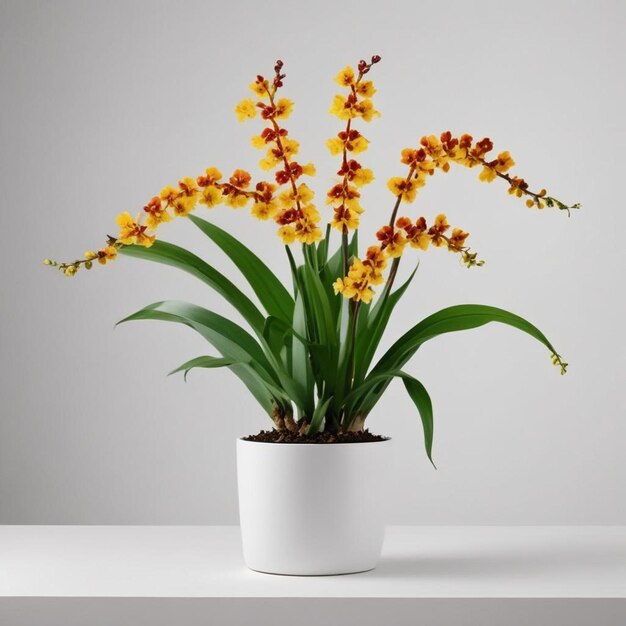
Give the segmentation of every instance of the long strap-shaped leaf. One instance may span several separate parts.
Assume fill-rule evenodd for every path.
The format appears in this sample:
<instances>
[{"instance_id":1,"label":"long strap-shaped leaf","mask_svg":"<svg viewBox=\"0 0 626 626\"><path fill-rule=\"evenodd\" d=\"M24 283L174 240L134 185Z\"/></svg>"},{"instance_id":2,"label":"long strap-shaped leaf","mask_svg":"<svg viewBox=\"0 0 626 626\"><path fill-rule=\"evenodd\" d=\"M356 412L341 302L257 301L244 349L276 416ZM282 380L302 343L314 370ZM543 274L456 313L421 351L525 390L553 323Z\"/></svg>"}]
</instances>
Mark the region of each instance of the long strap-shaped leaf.
<instances>
[{"instance_id":1,"label":"long strap-shaped leaf","mask_svg":"<svg viewBox=\"0 0 626 626\"><path fill-rule=\"evenodd\" d=\"M230 359L207 356L200 356L185 362L178 367L171 371L168 375L172 375L183 370L185 382L189 371L195 368L214 368L227 367L235 363Z\"/></svg>"},{"instance_id":2,"label":"long strap-shaped leaf","mask_svg":"<svg viewBox=\"0 0 626 626\"><path fill-rule=\"evenodd\" d=\"M343 262L343 252L340 245L332 255L328 257L328 250L325 252L328 259L321 267L320 278L327 294L333 318L337 327L339 326L341 318L342 303L344 299L340 296L335 294L332 286L337 278L343 277L344 273ZM355 230L348 246L348 257L358 256L358 231Z\"/></svg>"},{"instance_id":3,"label":"long strap-shaped leaf","mask_svg":"<svg viewBox=\"0 0 626 626\"><path fill-rule=\"evenodd\" d=\"M176 301L162 301L147 306L117 323L138 320L160 320L181 323L194 329L212 344L224 357L240 363L251 363L268 382L276 384L278 380L260 345L253 337L237 324L218 314L193 304Z\"/></svg>"},{"instance_id":4,"label":"long strap-shaped leaf","mask_svg":"<svg viewBox=\"0 0 626 626\"><path fill-rule=\"evenodd\" d=\"M512 326L527 333L545 345L553 353L557 352L542 332L528 321L510 312L495 307L468 304L455 306L444 309L426 318L412 328L391 346L368 375L364 382L375 383L365 400L358 403L358 412L367 415L378 401L389 383L389 379L381 382L377 377L386 373L396 371L403 367L423 343L441 334L476 328L492 322L496 322Z\"/></svg>"},{"instance_id":5,"label":"long strap-shaped leaf","mask_svg":"<svg viewBox=\"0 0 626 626\"><path fill-rule=\"evenodd\" d=\"M150 248L134 245L121 248L120 253L133 257L165 264L181 269L198 278L211 287L226 299L236 309L255 331L262 332L264 325L264 317L252 300L221 273L198 256L176 245L163 241L155 241Z\"/></svg>"},{"instance_id":6,"label":"long strap-shaped leaf","mask_svg":"<svg viewBox=\"0 0 626 626\"><path fill-rule=\"evenodd\" d=\"M413 279L417 270L417 266L406 281L397 289L390 293L383 293L382 298L370 309L368 317L363 320L359 319L359 327L357 335L357 342L355 348L355 380L357 384L363 381L383 335L393 311Z\"/></svg>"},{"instance_id":7,"label":"long strap-shaped leaf","mask_svg":"<svg viewBox=\"0 0 626 626\"><path fill-rule=\"evenodd\" d=\"M432 458L432 449L434 428L432 402L427 391L420 381L409 375L403 375L403 382L406 390L418 410L422 424L424 436L424 442L427 455L431 463L435 465Z\"/></svg>"},{"instance_id":8,"label":"long strap-shaped leaf","mask_svg":"<svg viewBox=\"0 0 626 626\"><path fill-rule=\"evenodd\" d=\"M428 393L421 382L409 374L400 370L377 373L369 378L350 393L345 400L348 412L354 416L360 416L365 417L367 414L362 407L369 406L371 397L376 393L376 385L384 381L385 387L395 378L401 378L410 397L418 410L423 427L425 448L429 459L433 465L432 450L434 428L432 402Z\"/></svg>"},{"instance_id":9,"label":"long strap-shaped leaf","mask_svg":"<svg viewBox=\"0 0 626 626\"><path fill-rule=\"evenodd\" d=\"M307 322L307 327L312 330L311 341L325 348L320 351L310 351L316 363L317 367L314 373L318 379L318 387L326 381L328 395L332 395L336 382L337 364L339 348L337 331L328 298L318 274L307 264L299 268L301 283L304 287L302 294L305 315Z\"/></svg>"},{"instance_id":10,"label":"long strap-shaped leaf","mask_svg":"<svg viewBox=\"0 0 626 626\"><path fill-rule=\"evenodd\" d=\"M220 228L194 215L190 215L189 219L205 234L220 247L225 254L235 263L252 288L269 315L277 317L290 324L293 316L294 299L281 282L267 266L262 262L260 258L234 237Z\"/></svg>"},{"instance_id":11,"label":"long strap-shaped leaf","mask_svg":"<svg viewBox=\"0 0 626 626\"><path fill-rule=\"evenodd\" d=\"M293 378L298 385L305 390L306 396L306 402L302 409L309 417L314 409L314 391L315 381L312 369L308 346L304 339L307 335L307 328L303 298L301 292L297 292L296 297L294 315L292 326L294 332L290 340L291 344L290 357L290 372Z\"/></svg>"},{"instance_id":12,"label":"long strap-shaped leaf","mask_svg":"<svg viewBox=\"0 0 626 626\"><path fill-rule=\"evenodd\" d=\"M200 356L186 362L174 370L170 372L170 375L184 370L184 375L185 381L189 370L196 368L210 368L227 367L239 377L268 414L272 417L275 404L284 404L284 392L261 378L258 372L246 363L237 363L229 359L206 356Z\"/></svg>"},{"instance_id":13,"label":"long strap-shaped leaf","mask_svg":"<svg viewBox=\"0 0 626 626\"><path fill-rule=\"evenodd\" d=\"M328 298L325 292L319 276L307 263L301 269L301 277L302 283L306 288L303 294L306 313L316 330L316 335L315 339L322 345L327 345L331 350L336 348L337 339L335 326Z\"/></svg>"},{"instance_id":14,"label":"long strap-shaped leaf","mask_svg":"<svg viewBox=\"0 0 626 626\"><path fill-rule=\"evenodd\" d=\"M539 329L523 318L505 310L494 307L482 305L467 304L448 307L426 318L412 328L394 343L376 365L373 371L396 369L404 365L424 342L441 334L475 328L491 322L497 322L509 325L525 332L544 344L553 353L557 352L546 337Z\"/></svg>"},{"instance_id":15,"label":"long strap-shaped leaf","mask_svg":"<svg viewBox=\"0 0 626 626\"><path fill-rule=\"evenodd\" d=\"M308 430L308 434L316 434L319 430L321 426L323 420L326 415L326 410L328 409L329 405L332 400L332 396L324 401L322 402L320 398L320 400L313 413L309 426Z\"/></svg>"}]
</instances>

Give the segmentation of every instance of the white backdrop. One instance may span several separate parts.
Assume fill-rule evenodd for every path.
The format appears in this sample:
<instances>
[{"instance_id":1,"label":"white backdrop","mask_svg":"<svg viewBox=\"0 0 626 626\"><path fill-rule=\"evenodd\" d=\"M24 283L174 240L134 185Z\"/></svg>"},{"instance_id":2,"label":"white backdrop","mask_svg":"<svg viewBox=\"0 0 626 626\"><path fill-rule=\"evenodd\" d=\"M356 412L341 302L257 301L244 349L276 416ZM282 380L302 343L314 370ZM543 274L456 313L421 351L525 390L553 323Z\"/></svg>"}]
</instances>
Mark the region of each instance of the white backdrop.
<instances>
[{"instance_id":1,"label":"white backdrop","mask_svg":"<svg viewBox=\"0 0 626 626\"><path fill-rule=\"evenodd\" d=\"M365 192L364 243L387 218L392 199L384 183L402 170L398 152L428 134L446 130L491 136L499 150L509 148L526 180L584 208L570 219L555 211L534 212L509 197L504 186L479 184L476 170L434 176L411 210L431 217L441 211L471 233L471 243L487 261L486 267L468 272L448 253L429 250L392 326L390 341L422 317L445 306L473 301L516 311L538 325L570 362L570 374L561 378L542 345L510 328L491 326L429 342L408 368L429 388L435 407L435 471L424 456L420 420L398 383L372 415L370 427L395 439L390 520L397 523L626 524L624 355L624 127L624 5L619 2L445 2L106 2L16 2L0 1L0 233L1 320L0 329L0 523L236 523L235 438L270 425L229 371L193 372L187 382L164 374L186 359L209 352L200 338L183 328L152 322L112 327L116 321L153 300L187 299L230 315L228 308L194 279L170 269L125 258L69 281L41 264L42 257L72 258L99 244L121 210L137 211L160 188L215 163L226 173L236 167L255 168L259 155L248 144L259 124L238 125L232 111L256 73L269 73L277 57L286 61L285 95L297 101L288 129L302 143L302 157L318 163L315 187L320 196L330 185L337 162L326 154L323 140L337 132L339 122L326 113L336 87L330 79L344 65L376 53L384 58L373 74L383 117L366 128L372 148L360 159L378 178ZM288 280L282 248L272 229L241 212L219 207L209 217L242 238ZM197 251L234 278L238 273L183 219L162 230L163 237Z\"/></svg>"}]
</instances>

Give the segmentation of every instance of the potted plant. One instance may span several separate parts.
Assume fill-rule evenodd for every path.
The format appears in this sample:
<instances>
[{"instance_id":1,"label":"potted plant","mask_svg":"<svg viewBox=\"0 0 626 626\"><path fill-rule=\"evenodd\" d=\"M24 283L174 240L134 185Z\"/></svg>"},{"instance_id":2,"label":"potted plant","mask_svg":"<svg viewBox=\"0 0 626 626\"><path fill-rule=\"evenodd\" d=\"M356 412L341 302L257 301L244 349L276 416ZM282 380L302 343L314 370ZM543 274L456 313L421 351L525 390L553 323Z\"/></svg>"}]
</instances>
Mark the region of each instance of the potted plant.
<instances>
[{"instance_id":1,"label":"potted plant","mask_svg":"<svg viewBox=\"0 0 626 626\"><path fill-rule=\"evenodd\" d=\"M468 232L449 225L446 216L409 216L405 210L433 174L443 174L456 165L477 169L481 182L503 181L513 198L522 198L529 208L555 208L570 214L571 207L509 173L515 162L506 150L492 157L493 144L487 137L476 141L469 134L424 136L418 144L401 151L402 170L386 184L394 197L389 216L364 249L357 240L363 187L373 181L373 172L355 159L369 147L360 125L378 116L372 97L376 91L368 75L380 56L344 69L335 77L343 92L335 96L329 111L343 123L336 136L326 141L330 154L338 160L337 178L324 195L332 217L327 224L313 202L314 193L306 181L316 173L313 164L297 161L299 146L282 124L293 110L293 102L282 96L283 62L277 61L270 79L260 75L250 85L254 98L246 98L234 108L240 121L261 117L262 131L252 138L252 144L265 152L259 166L272 174L255 184L247 171L238 168L227 179L213 166L196 178L187 177L150 199L136 218L125 212L118 216L119 235L108 238L105 246L71 262L44 261L69 276L124 255L170 265L192 274L232 304L249 328L194 304L171 301L156 302L121 320L162 320L187 325L206 339L217 354L196 357L173 370L185 375L194 368L228 367L249 390L272 421L273 428L237 441L240 512L245 560L251 569L282 574L335 574L372 569L379 558L384 528L382 469L389 460L391 441L364 429L366 420L395 377L401 379L422 420L426 453L432 463L433 415L431 400L423 385L403 369L422 344L440 335L497 322L522 330L546 346L555 365L565 374L567 365L542 332L525 319L496 307L468 304L449 307L426 317L401 336L377 359L377 349L396 305L413 281L415 269L403 284L395 284L403 254L436 249L451 251L468 269L484 264L467 245ZM247 207L256 219L277 223L294 283L285 287L263 261L231 234L193 213L198 206L212 208L221 203L238 210ZM177 217L185 217L236 265L256 296L256 302L205 260L185 249L156 238L157 228Z\"/></svg>"}]
</instances>

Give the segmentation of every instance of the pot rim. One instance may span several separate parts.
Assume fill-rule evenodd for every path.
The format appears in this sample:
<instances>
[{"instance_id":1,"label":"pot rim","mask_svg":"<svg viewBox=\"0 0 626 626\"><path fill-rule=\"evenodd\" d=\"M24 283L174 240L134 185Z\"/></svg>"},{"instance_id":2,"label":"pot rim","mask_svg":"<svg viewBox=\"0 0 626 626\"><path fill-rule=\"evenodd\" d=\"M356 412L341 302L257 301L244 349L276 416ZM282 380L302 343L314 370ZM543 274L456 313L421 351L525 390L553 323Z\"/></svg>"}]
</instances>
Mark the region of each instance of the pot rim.
<instances>
[{"instance_id":1,"label":"pot rim","mask_svg":"<svg viewBox=\"0 0 626 626\"><path fill-rule=\"evenodd\" d=\"M236 441L246 444L255 444L266 445L285 446L314 447L324 447L331 446L335 447L352 446L367 445L387 443L392 441L392 437L387 437L383 440L375 441L350 442L336 443L307 443L285 442L274 442L254 441L246 440L245 437L237 437Z\"/></svg>"}]
</instances>

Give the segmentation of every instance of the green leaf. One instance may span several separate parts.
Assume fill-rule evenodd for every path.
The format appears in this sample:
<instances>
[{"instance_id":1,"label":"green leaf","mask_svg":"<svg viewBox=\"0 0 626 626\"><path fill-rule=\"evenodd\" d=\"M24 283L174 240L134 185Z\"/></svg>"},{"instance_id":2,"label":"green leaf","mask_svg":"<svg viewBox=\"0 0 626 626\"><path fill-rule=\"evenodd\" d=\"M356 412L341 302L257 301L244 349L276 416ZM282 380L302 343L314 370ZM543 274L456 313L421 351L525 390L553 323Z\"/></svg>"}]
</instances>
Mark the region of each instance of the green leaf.
<instances>
[{"instance_id":1,"label":"green leaf","mask_svg":"<svg viewBox=\"0 0 626 626\"><path fill-rule=\"evenodd\" d=\"M213 357L214 356L199 356L184 363L167 374L171 375L184 370L184 378L186 382L187 375L190 370L198 367L205 368L213 368L226 367L231 365L235 362L230 359Z\"/></svg>"},{"instance_id":2,"label":"green leaf","mask_svg":"<svg viewBox=\"0 0 626 626\"><path fill-rule=\"evenodd\" d=\"M274 410L275 406L287 407L291 406L290 399L283 390L269 382L256 371L250 364L244 363L234 363L228 367L245 385L253 396L268 414L273 418Z\"/></svg>"},{"instance_id":3,"label":"green leaf","mask_svg":"<svg viewBox=\"0 0 626 626\"><path fill-rule=\"evenodd\" d=\"M316 434L319 430L321 426L322 421L326 415L326 411L328 408L332 400L332 395L322 403L318 403L313 413L307 433L308 434Z\"/></svg>"},{"instance_id":4,"label":"green leaf","mask_svg":"<svg viewBox=\"0 0 626 626\"><path fill-rule=\"evenodd\" d=\"M271 388L274 396L289 400L289 395L284 390L260 346L254 338L241 327L218 314L198 306L186 302L166 301L152 304L121 320L118 324L138 320L159 320L184 324L200 334L219 351L222 356L235 362L230 369L239 376L258 400L258 381L254 379L254 384L250 384L250 370L254 371L257 378L262 381L266 388ZM263 405L267 410L267 402Z\"/></svg>"},{"instance_id":5,"label":"green leaf","mask_svg":"<svg viewBox=\"0 0 626 626\"><path fill-rule=\"evenodd\" d=\"M317 335L316 339L323 345L328 345L336 340L334 324L328 298L318 275L309 264L305 264L302 269L303 273L303 283L306 287L304 296L305 298L305 304L309 304L310 308L307 312L317 330Z\"/></svg>"},{"instance_id":6,"label":"green leaf","mask_svg":"<svg viewBox=\"0 0 626 626\"><path fill-rule=\"evenodd\" d=\"M148 248L136 245L126 246L120 249L120 253L132 257L157 262L181 269L203 281L226 299L256 331L262 331L264 322L264 317L254 303L237 287L226 277L199 257L183 248L164 241L155 241L152 246Z\"/></svg>"},{"instance_id":7,"label":"green leaf","mask_svg":"<svg viewBox=\"0 0 626 626\"><path fill-rule=\"evenodd\" d=\"M347 394L343 400L343 404L348 415L361 414L366 415L362 408L366 402L368 395L376 388L378 384L385 381L389 382L395 377L401 377L404 373L400 370L393 370L389 371L382 371L377 373L373 373L369 376L360 384L356 386Z\"/></svg>"},{"instance_id":8,"label":"green leaf","mask_svg":"<svg viewBox=\"0 0 626 626\"><path fill-rule=\"evenodd\" d=\"M491 322L497 322L508 325L523 331L535 338L548 348L554 354L556 350L540 330L522 317L499 308L482 305L475 305L469 304L453 306L442 310L426 318L412 328L395 342L384 355L374 369L390 370L400 367L407 361L424 342L441 334L480 327Z\"/></svg>"},{"instance_id":9,"label":"green leaf","mask_svg":"<svg viewBox=\"0 0 626 626\"><path fill-rule=\"evenodd\" d=\"M324 266L327 262L331 230L331 223L327 224L324 238L319 242L317 249L317 263L320 268Z\"/></svg>"},{"instance_id":10,"label":"green leaf","mask_svg":"<svg viewBox=\"0 0 626 626\"><path fill-rule=\"evenodd\" d=\"M360 316L355 349L355 380L357 384L363 381L388 324L393 311L412 281L418 268L417 265L407 280L397 289L390 294L385 290L376 304L372 307L368 307L370 315L361 317L362 311Z\"/></svg>"},{"instance_id":11,"label":"green leaf","mask_svg":"<svg viewBox=\"0 0 626 626\"><path fill-rule=\"evenodd\" d=\"M315 381L313 373L307 345L303 340L307 335L307 325L305 316L304 303L301 292L297 292L296 296L293 321L292 326L294 332L291 341L291 373L297 384L306 390L306 403L302 408L304 413L309 413L313 410L314 402L314 389Z\"/></svg>"},{"instance_id":12,"label":"green leaf","mask_svg":"<svg viewBox=\"0 0 626 626\"><path fill-rule=\"evenodd\" d=\"M273 316L269 316L265 321L262 334L268 347L271 351L277 361L282 361L284 353L284 349L287 344L287 337L292 331L291 326L287 324L282 320Z\"/></svg>"},{"instance_id":13,"label":"green leaf","mask_svg":"<svg viewBox=\"0 0 626 626\"><path fill-rule=\"evenodd\" d=\"M239 269L250 285L268 314L279 318L286 322L290 323L293 316L294 300L282 283L266 265L259 258L237 239L222 229L194 215L189 215L188 218L205 234L220 247Z\"/></svg>"},{"instance_id":14,"label":"green leaf","mask_svg":"<svg viewBox=\"0 0 626 626\"><path fill-rule=\"evenodd\" d=\"M318 387L322 387L322 378L328 385L327 389L331 394L336 382L338 344L337 331L328 298L318 274L313 270L308 263L300 268L300 279L303 286L302 292L304 308L304 312L308 330L308 337L312 344L318 344L326 349L311 353L315 358L314 374L318 383ZM320 361L318 357L327 355L326 359Z\"/></svg>"},{"instance_id":15,"label":"green leaf","mask_svg":"<svg viewBox=\"0 0 626 626\"><path fill-rule=\"evenodd\" d=\"M341 246L339 246L327 262L326 265L328 268L333 281L337 278L344 276L343 265L343 254ZM351 240L348 245L348 257L358 256L358 231L355 230Z\"/></svg>"},{"instance_id":16,"label":"green leaf","mask_svg":"<svg viewBox=\"0 0 626 626\"><path fill-rule=\"evenodd\" d=\"M385 387L395 378L401 378L408 393L418 410L422 423L424 434L425 447L429 460L434 464L432 457L433 427L433 413L431 400L424 386L414 377L400 370L396 370L377 373L370 377L353 390L345 399L346 411L352 418L357 415L365 418L371 409L369 399L375 392L377 385L384 381Z\"/></svg>"},{"instance_id":17,"label":"green leaf","mask_svg":"<svg viewBox=\"0 0 626 626\"><path fill-rule=\"evenodd\" d=\"M289 262L291 272L292 276L292 280L294 292L295 295L300 288L298 281L298 275L297 266L291 250L289 245L285 245L285 249Z\"/></svg>"},{"instance_id":18,"label":"green leaf","mask_svg":"<svg viewBox=\"0 0 626 626\"><path fill-rule=\"evenodd\" d=\"M330 277L331 283L338 278L343 276L342 251L340 246L336 250L328 260L325 265L325 269L326 268Z\"/></svg>"},{"instance_id":19,"label":"green leaf","mask_svg":"<svg viewBox=\"0 0 626 626\"><path fill-rule=\"evenodd\" d=\"M252 354L253 360L258 361L266 372L276 373L271 377L265 376L266 380L278 381L292 397L293 401L302 401L303 393L291 384L284 369L284 363L281 363L281 355L278 324L287 329L287 324L278 318L271 316L266 320L251 300L224 276L200 258L187 251L172 244L156 241L150 249L132 245L123 250L130 256L166 263L195 275L218 291L239 310L242 315L250 324L259 338L260 346L256 346L253 338L245 338L249 348L253 350ZM241 337L236 328L227 326L225 330L226 338L232 329L234 338ZM265 352L265 357L261 356L259 352Z\"/></svg>"},{"instance_id":20,"label":"green leaf","mask_svg":"<svg viewBox=\"0 0 626 626\"><path fill-rule=\"evenodd\" d=\"M523 331L536 339L548 348L552 354L557 352L542 332L528 321L514 314L499 308L482 305L467 304L455 306L444 309L426 318L414 326L391 346L368 375L365 380L366 382L381 373L398 370L403 367L423 343L442 334L476 328L492 322L496 322L508 325ZM382 382L369 394L366 402L358 409L365 414L369 413L378 401L388 385L389 381Z\"/></svg>"},{"instance_id":21,"label":"green leaf","mask_svg":"<svg viewBox=\"0 0 626 626\"><path fill-rule=\"evenodd\" d=\"M360 305L347 301L346 300L344 305L347 310L347 318L345 324L345 331L342 335L340 345L336 379L336 383L333 390L335 399L332 407L333 413L341 414L340 408L344 405L346 394L348 395L354 384L354 357L355 335L354 330L361 312L367 313L367 309ZM344 412L341 418L343 425L347 426L347 421L350 416Z\"/></svg>"},{"instance_id":22,"label":"green leaf","mask_svg":"<svg viewBox=\"0 0 626 626\"><path fill-rule=\"evenodd\" d=\"M349 251L349 257L354 257L352 256L358 257L358 228L353 233L352 239L350 240L348 249Z\"/></svg>"},{"instance_id":23,"label":"green leaf","mask_svg":"<svg viewBox=\"0 0 626 626\"><path fill-rule=\"evenodd\" d=\"M432 458L432 449L434 425L433 420L433 412L431 399L427 391L420 381L409 375L405 375L402 377L405 388L418 410L423 427L425 448L428 458L435 468L436 468Z\"/></svg>"},{"instance_id":24,"label":"green leaf","mask_svg":"<svg viewBox=\"0 0 626 626\"><path fill-rule=\"evenodd\" d=\"M230 320L216 313L196 305L179 301L160 301L147 306L133 314L121 320L118 324L138 320L157 319L182 323L194 329L217 348L224 357L229 358L242 362L254 361L264 366L268 365L265 355L255 338L242 328Z\"/></svg>"},{"instance_id":25,"label":"green leaf","mask_svg":"<svg viewBox=\"0 0 626 626\"><path fill-rule=\"evenodd\" d=\"M341 316L341 308L344 298L334 293L333 284L336 281L337 277L327 264L322 269L320 273L320 280L326 294L326 298L329 304L332 319L335 327L338 332Z\"/></svg>"}]
</instances>

